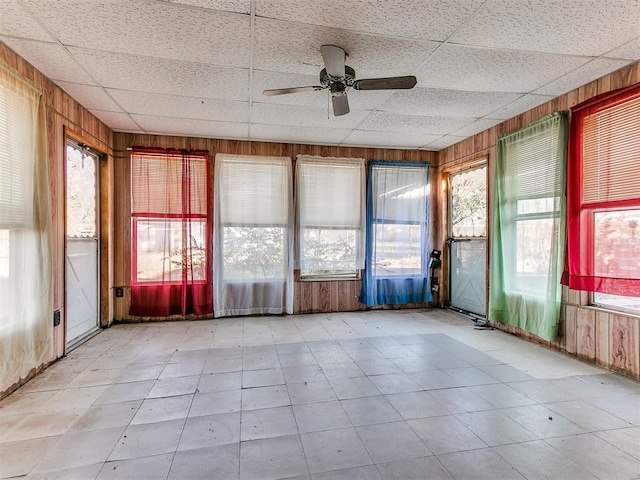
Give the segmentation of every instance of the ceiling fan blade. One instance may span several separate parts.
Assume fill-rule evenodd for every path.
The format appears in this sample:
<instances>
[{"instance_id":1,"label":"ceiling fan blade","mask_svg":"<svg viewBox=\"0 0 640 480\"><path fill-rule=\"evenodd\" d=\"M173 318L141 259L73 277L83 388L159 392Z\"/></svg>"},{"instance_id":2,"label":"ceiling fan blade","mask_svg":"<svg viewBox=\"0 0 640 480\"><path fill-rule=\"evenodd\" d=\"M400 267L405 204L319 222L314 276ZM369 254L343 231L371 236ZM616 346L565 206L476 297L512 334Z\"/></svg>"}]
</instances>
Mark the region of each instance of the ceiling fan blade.
<instances>
[{"instance_id":1,"label":"ceiling fan blade","mask_svg":"<svg viewBox=\"0 0 640 480\"><path fill-rule=\"evenodd\" d=\"M301 87L295 87L276 89L269 89L263 91L263 95L268 96L272 96L286 94L297 93L322 90L328 87L323 86L303 86Z\"/></svg>"},{"instance_id":2,"label":"ceiling fan blade","mask_svg":"<svg viewBox=\"0 0 640 480\"><path fill-rule=\"evenodd\" d=\"M402 76L400 77L395 77L377 78L356 80L354 83L353 88L357 90L376 90L399 89L411 89L416 85L417 81L416 76Z\"/></svg>"},{"instance_id":3,"label":"ceiling fan blade","mask_svg":"<svg viewBox=\"0 0 640 480\"><path fill-rule=\"evenodd\" d=\"M340 47L332 45L321 45L321 51L326 69L327 73L331 76L341 78L345 76L345 63L346 55L344 50Z\"/></svg>"},{"instance_id":4,"label":"ceiling fan blade","mask_svg":"<svg viewBox=\"0 0 640 480\"><path fill-rule=\"evenodd\" d=\"M350 110L347 95L345 94L341 94L332 96L332 100L334 116L341 116L347 114Z\"/></svg>"}]
</instances>

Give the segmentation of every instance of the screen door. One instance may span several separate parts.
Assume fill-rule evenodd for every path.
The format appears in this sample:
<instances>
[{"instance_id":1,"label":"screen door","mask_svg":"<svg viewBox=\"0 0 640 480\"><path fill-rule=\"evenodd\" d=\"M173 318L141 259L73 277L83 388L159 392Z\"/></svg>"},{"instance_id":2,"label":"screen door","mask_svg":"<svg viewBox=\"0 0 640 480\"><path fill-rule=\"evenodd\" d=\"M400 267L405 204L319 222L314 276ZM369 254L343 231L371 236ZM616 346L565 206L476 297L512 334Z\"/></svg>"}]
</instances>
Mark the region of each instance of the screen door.
<instances>
[{"instance_id":1,"label":"screen door","mask_svg":"<svg viewBox=\"0 0 640 480\"><path fill-rule=\"evenodd\" d=\"M98 329L99 293L99 246L98 223L99 216L98 207L98 154L72 139L67 139L66 150L66 253L65 264L66 298L66 344L67 350L76 346Z\"/></svg>"},{"instance_id":2,"label":"screen door","mask_svg":"<svg viewBox=\"0 0 640 480\"><path fill-rule=\"evenodd\" d=\"M449 220L450 230L447 242L449 246L449 303L452 308L482 316L486 316L486 274L487 188L487 170L485 165L449 174Z\"/></svg>"}]
</instances>

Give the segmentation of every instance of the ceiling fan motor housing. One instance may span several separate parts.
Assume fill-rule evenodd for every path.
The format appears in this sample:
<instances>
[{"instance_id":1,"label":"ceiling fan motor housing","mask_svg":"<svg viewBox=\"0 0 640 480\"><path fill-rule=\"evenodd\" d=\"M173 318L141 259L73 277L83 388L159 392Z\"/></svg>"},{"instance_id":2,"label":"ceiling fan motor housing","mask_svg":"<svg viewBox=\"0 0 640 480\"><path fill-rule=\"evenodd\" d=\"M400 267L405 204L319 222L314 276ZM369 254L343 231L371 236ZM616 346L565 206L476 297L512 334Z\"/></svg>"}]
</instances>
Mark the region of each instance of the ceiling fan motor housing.
<instances>
[{"instance_id":1,"label":"ceiling fan motor housing","mask_svg":"<svg viewBox=\"0 0 640 480\"><path fill-rule=\"evenodd\" d=\"M326 68L323 68L320 73L320 83L325 86L333 87L333 85L340 84L346 87L352 87L356 78L356 74L354 69L350 67L345 65L345 75L343 78L333 77L327 73Z\"/></svg>"}]
</instances>

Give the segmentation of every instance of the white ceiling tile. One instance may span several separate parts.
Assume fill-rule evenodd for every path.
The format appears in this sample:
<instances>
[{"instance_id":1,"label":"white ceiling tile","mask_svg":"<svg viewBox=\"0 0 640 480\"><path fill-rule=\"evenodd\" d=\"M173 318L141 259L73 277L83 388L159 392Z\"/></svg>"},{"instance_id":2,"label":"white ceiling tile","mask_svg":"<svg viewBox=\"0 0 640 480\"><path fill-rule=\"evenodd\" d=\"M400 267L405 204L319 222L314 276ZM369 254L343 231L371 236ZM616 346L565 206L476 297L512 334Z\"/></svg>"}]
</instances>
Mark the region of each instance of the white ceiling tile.
<instances>
[{"instance_id":1,"label":"white ceiling tile","mask_svg":"<svg viewBox=\"0 0 640 480\"><path fill-rule=\"evenodd\" d=\"M458 45L442 45L416 73L419 87L433 87L475 91L527 92L537 89L588 62L590 58L539 53L464 47Z\"/></svg>"},{"instance_id":2,"label":"white ceiling tile","mask_svg":"<svg viewBox=\"0 0 640 480\"><path fill-rule=\"evenodd\" d=\"M333 44L341 47L350 55L346 64L355 69L358 78L381 77L411 74L434 50L438 44L434 42L376 36L356 33L324 27L290 23L257 17L255 26L254 68L262 70L288 72L316 76L324 66L320 50L322 44Z\"/></svg>"},{"instance_id":3,"label":"white ceiling tile","mask_svg":"<svg viewBox=\"0 0 640 480\"><path fill-rule=\"evenodd\" d=\"M341 143L345 145L378 147L387 148L398 148L417 149L431 142L440 137L439 135L435 135L415 133L414 134L397 132L380 134L381 132L358 130L353 130Z\"/></svg>"},{"instance_id":4,"label":"white ceiling tile","mask_svg":"<svg viewBox=\"0 0 640 480\"><path fill-rule=\"evenodd\" d=\"M147 133L167 135L178 135L204 137L226 139L248 139L248 124L244 123L224 122L152 116L138 115L133 114L132 117Z\"/></svg>"},{"instance_id":5,"label":"white ceiling tile","mask_svg":"<svg viewBox=\"0 0 640 480\"><path fill-rule=\"evenodd\" d=\"M83 106L88 109L100 110L116 112L123 112L122 108L100 87L60 81L55 83Z\"/></svg>"},{"instance_id":6,"label":"white ceiling tile","mask_svg":"<svg viewBox=\"0 0 640 480\"><path fill-rule=\"evenodd\" d=\"M356 128L363 130L371 130L381 132L392 132L441 135L450 133L471 123L475 120L474 118L452 117L434 117L418 115L397 114L393 113L374 111Z\"/></svg>"},{"instance_id":7,"label":"white ceiling tile","mask_svg":"<svg viewBox=\"0 0 640 480\"><path fill-rule=\"evenodd\" d=\"M436 140L431 142L424 147L430 149L440 150L448 147L466 139L468 137L460 136L445 135Z\"/></svg>"},{"instance_id":8,"label":"white ceiling tile","mask_svg":"<svg viewBox=\"0 0 640 480\"><path fill-rule=\"evenodd\" d=\"M279 142L292 143L336 145L345 137L348 132L347 130L331 128L320 128L256 124L251 124L250 140L258 140Z\"/></svg>"},{"instance_id":9,"label":"white ceiling tile","mask_svg":"<svg viewBox=\"0 0 640 480\"><path fill-rule=\"evenodd\" d=\"M421 0L378 0L374 2L370 0L327 0L311 2L304 0L290 0L286 2L269 1L257 2L256 15L303 23L308 23L354 31L389 35L403 37L443 41L481 5L484 0L443 0L428 2Z\"/></svg>"},{"instance_id":10,"label":"white ceiling tile","mask_svg":"<svg viewBox=\"0 0 640 480\"><path fill-rule=\"evenodd\" d=\"M251 108L251 123L262 124L327 128L345 128L350 129L354 128L368 115L369 111L357 110L352 110L346 115L336 117L327 108L291 105L282 105L258 103L254 103Z\"/></svg>"},{"instance_id":11,"label":"white ceiling tile","mask_svg":"<svg viewBox=\"0 0 640 480\"><path fill-rule=\"evenodd\" d=\"M623 60L604 58L597 58L592 61L536 90L536 93L558 96L592 81L625 66L631 62L627 60Z\"/></svg>"},{"instance_id":12,"label":"white ceiling tile","mask_svg":"<svg viewBox=\"0 0 640 480\"><path fill-rule=\"evenodd\" d=\"M420 88L397 91L382 105L378 109L384 111L399 113L435 116L458 117L481 117L493 111L498 107L504 106L518 98L520 94L497 92L476 92L456 90Z\"/></svg>"},{"instance_id":13,"label":"white ceiling tile","mask_svg":"<svg viewBox=\"0 0 640 480\"><path fill-rule=\"evenodd\" d=\"M499 119L492 119L482 118L460 129L456 130L452 134L453 136L462 137L469 137L481 132L503 122Z\"/></svg>"},{"instance_id":14,"label":"white ceiling tile","mask_svg":"<svg viewBox=\"0 0 640 480\"><path fill-rule=\"evenodd\" d=\"M250 21L249 16L192 8L166 2L124 2L120 0L99 1L83 0L22 0L37 13L40 21L65 45L179 60L248 68L249 64ZM75 25L79 28L69 28Z\"/></svg>"},{"instance_id":15,"label":"white ceiling tile","mask_svg":"<svg viewBox=\"0 0 640 480\"><path fill-rule=\"evenodd\" d=\"M91 113L112 129L117 131L136 132L142 132L143 130L132 119L129 115L125 113L97 110L90 110Z\"/></svg>"},{"instance_id":16,"label":"white ceiling tile","mask_svg":"<svg viewBox=\"0 0 640 480\"><path fill-rule=\"evenodd\" d=\"M511 118L546 102L553 99L554 96L526 94L520 97L506 106L499 108L487 115L485 118L505 120Z\"/></svg>"},{"instance_id":17,"label":"white ceiling tile","mask_svg":"<svg viewBox=\"0 0 640 480\"><path fill-rule=\"evenodd\" d=\"M640 2L636 0L561 0L556 1L538 0L517 1L513 0L490 0L448 40L453 43L500 48L591 56L598 56L638 36L640 13Z\"/></svg>"},{"instance_id":18,"label":"white ceiling tile","mask_svg":"<svg viewBox=\"0 0 640 480\"><path fill-rule=\"evenodd\" d=\"M250 0L168 0L169 2L176 3L210 9L246 14L250 14Z\"/></svg>"},{"instance_id":19,"label":"white ceiling tile","mask_svg":"<svg viewBox=\"0 0 640 480\"><path fill-rule=\"evenodd\" d=\"M640 60L640 36L630 42L615 49L611 51L606 54L607 57L625 59L636 60Z\"/></svg>"},{"instance_id":20,"label":"white ceiling tile","mask_svg":"<svg viewBox=\"0 0 640 480\"><path fill-rule=\"evenodd\" d=\"M22 57L33 65L45 75L55 81L64 81L88 84L96 84L88 73L75 62L73 58L65 48L56 43L48 43L36 41L5 37L0 37L1 40Z\"/></svg>"},{"instance_id":21,"label":"white ceiling tile","mask_svg":"<svg viewBox=\"0 0 640 480\"><path fill-rule=\"evenodd\" d=\"M372 110L377 108L385 102L396 90L387 90L373 91L355 90L351 89L348 93L350 105L353 110L359 109L364 110Z\"/></svg>"},{"instance_id":22,"label":"white ceiling tile","mask_svg":"<svg viewBox=\"0 0 640 480\"><path fill-rule=\"evenodd\" d=\"M0 4L0 31L3 35L43 41L52 41L54 40L31 16L18 2L18 0L3 0Z\"/></svg>"},{"instance_id":23,"label":"white ceiling tile","mask_svg":"<svg viewBox=\"0 0 640 480\"><path fill-rule=\"evenodd\" d=\"M203 98L189 97L152 93L109 89L108 92L119 105L130 113L148 115L206 120L213 120L235 122L248 122L248 102L243 102Z\"/></svg>"},{"instance_id":24,"label":"white ceiling tile","mask_svg":"<svg viewBox=\"0 0 640 480\"><path fill-rule=\"evenodd\" d=\"M248 101L248 70L235 68L230 68L170 60L75 48L70 48L71 53L82 66L104 87L119 89L209 98L218 98L231 100Z\"/></svg>"}]
</instances>

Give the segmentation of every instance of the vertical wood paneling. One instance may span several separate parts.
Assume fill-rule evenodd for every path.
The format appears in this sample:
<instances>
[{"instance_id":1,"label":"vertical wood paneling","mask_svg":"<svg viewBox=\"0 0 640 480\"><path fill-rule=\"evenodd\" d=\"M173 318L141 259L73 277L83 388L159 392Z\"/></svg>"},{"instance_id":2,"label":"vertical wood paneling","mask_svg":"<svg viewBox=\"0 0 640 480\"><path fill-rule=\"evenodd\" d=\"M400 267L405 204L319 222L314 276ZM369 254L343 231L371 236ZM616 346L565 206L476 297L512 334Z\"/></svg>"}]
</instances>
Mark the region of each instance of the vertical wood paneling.
<instances>
[{"instance_id":1,"label":"vertical wood paneling","mask_svg":"<svg viewBox=\"0 0 640 480\"><path fill-rule=\"evenodd\" d=\"M554 343L545 342L522 331L503 324L496 325L500 328L525 338L531 337L536 342L547 344L551 347L594 361L599 365L616 370L640 379L640 368L637 361L640 356L640 343L638 339L638 318L616 315L583 307L589 303L588 293L564 289L562 314L559 337ZM594 96L616 89L636 84L640 81L640 61L630 65L558 97L550 101L463 141L438 152L438 168L441 172L450 167L470 161L482 155L488 155L489 181L489 191L492 191L493 182L492 178L495 160L495 146L499 135L521 128L527 124L555 111L567 109ZM439 233L436 239L436 247L446 251L445 244L448 218L445 214L442 225L437 228ZM446 263L442 273L447 278Z\"/></svg>"},{"instance_id":2,"label":"vertical wood paneling","mask_svg":"<svg viewBox=\"0 0 640 480\"><path fill-rule=\"evenodd\" d=\"M623 372L630 372L636 376L640 373L639 356L639 347L640 343L638 321L629 317L618 315L612 315L610 340L609 349L609 360L611 368Z\"/></svg>"},{"instance_id":3,"label":"vertical wood paneling","mask_svg":"<svg viewBox=\"0 0 640 480\"><path fill-rule=\"evenodd\" d=\"M595 360L596 351L595 342L596 335L595 322L595 311L581 308L576 308L576 353L578 357L584 358L590 360Z\"/></svg>"},{"instance_id":4,"label":"vertical wood paneling","mask_svg":"<svg viewBox=\"0 0 640 480\"><path fill-rule=\"evenodd\" d=\"M608 312L600 311L596 311L596 323L595 327L596 335L595 343L596 349L596 364L607 367L610 365L609 350L610 352L609 341L611 335L610 320L610 316Z\"/></svg>"}]
</instances>

